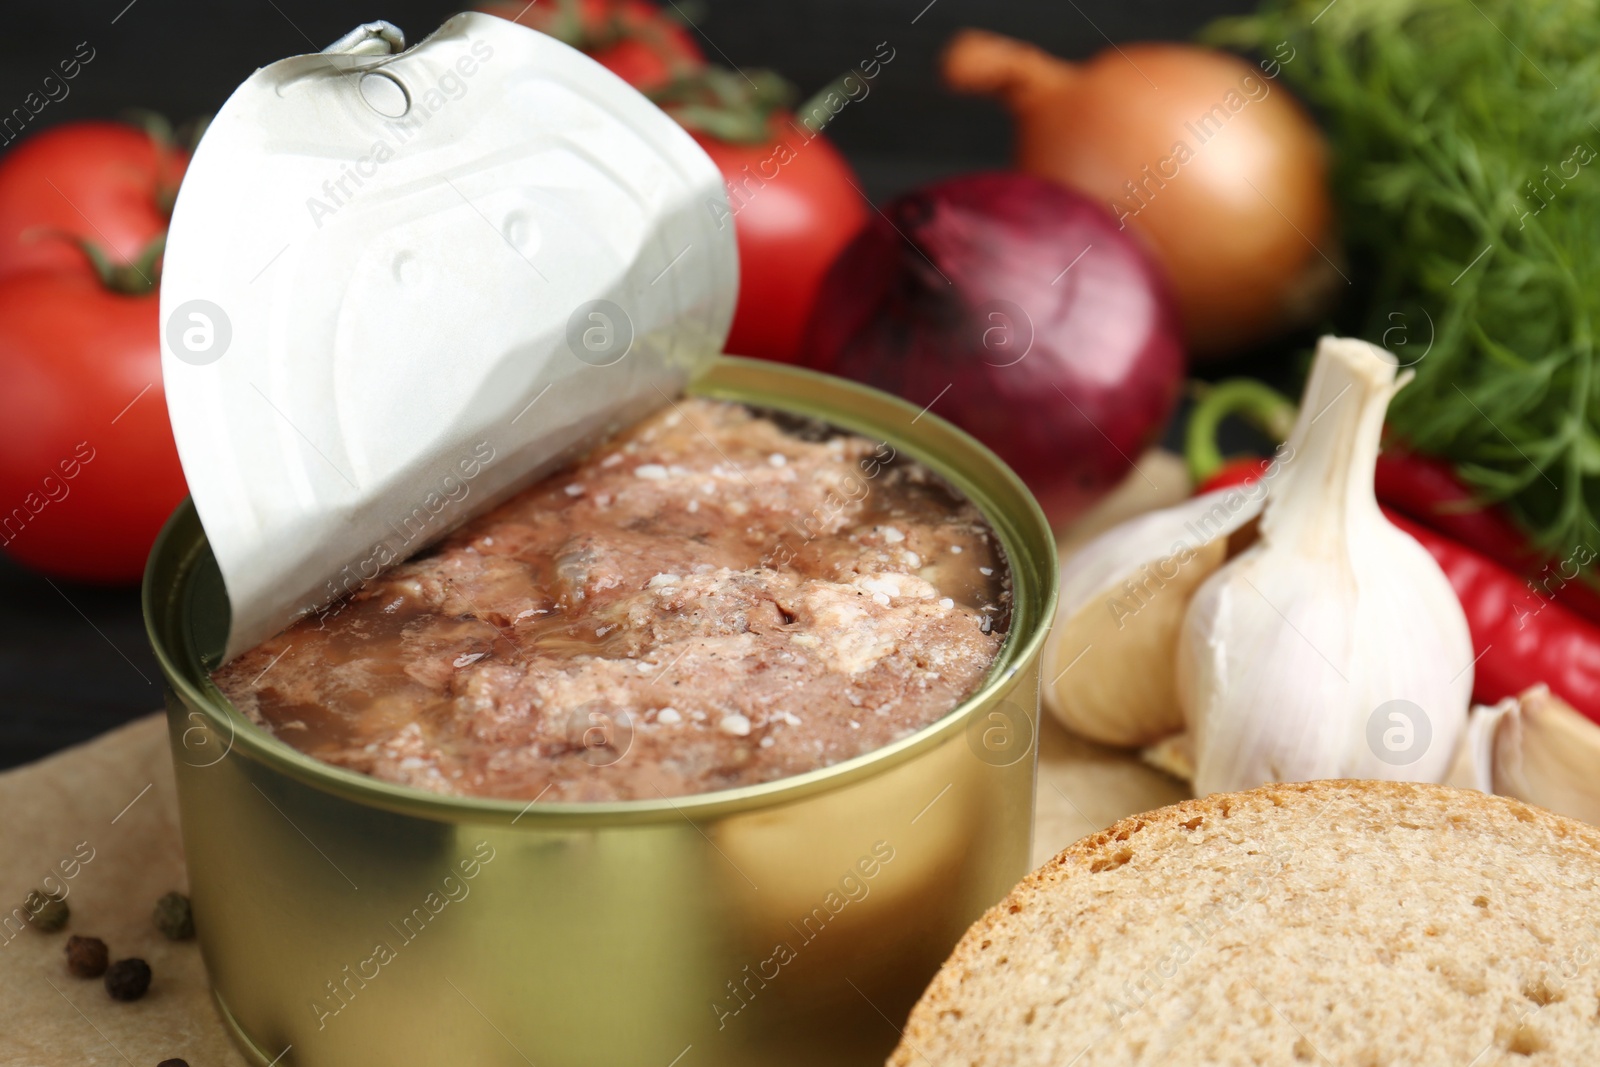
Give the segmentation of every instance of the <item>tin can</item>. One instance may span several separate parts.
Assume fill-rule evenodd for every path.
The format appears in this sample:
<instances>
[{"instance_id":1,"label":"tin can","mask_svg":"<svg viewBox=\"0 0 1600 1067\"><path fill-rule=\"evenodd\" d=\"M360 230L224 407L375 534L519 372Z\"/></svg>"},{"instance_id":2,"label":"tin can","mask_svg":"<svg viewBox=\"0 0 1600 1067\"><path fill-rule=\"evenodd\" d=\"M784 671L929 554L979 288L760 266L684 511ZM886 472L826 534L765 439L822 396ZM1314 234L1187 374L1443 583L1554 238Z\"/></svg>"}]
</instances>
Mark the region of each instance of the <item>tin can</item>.
<instances>
[{"instance_id":1,"label":"tin can","mask_svg":"<svg viewBox=\"0 0 1600 1067\"><path fill-rule=\"evenodd\" d=\"M199 941L222 1018L253 1063L315 1067L356 1064L572 1067L881 1064L914 1000L967 926L1029 869L1036 756L1039 650L1055 608L1055 541L1039 508L1017 477L983 446L938 417L875 390L792 367L724 357L692 392L811 417L888 444L937 472L983 511L1012 570L1013 610L1007 635L982 688L931 727L867 755L811 773L734 790L654 801L539 805L427 794L322 763L291 748L239 715L208 678L226 643L229 613L223 585L192 505L180 506L156 544L144 581L145 622L165 679L180 812Z\"/></svg>"}]
</instances>

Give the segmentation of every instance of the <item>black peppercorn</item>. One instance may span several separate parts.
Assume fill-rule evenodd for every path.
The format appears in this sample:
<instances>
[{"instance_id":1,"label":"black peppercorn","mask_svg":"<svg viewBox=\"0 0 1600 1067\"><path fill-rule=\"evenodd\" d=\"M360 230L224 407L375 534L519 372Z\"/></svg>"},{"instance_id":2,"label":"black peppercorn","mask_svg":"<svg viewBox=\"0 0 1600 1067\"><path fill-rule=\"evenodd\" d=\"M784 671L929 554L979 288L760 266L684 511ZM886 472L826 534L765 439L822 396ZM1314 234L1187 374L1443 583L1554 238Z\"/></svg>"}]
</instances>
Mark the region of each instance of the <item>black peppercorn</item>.
<instances>
[{"instance_id":1,"label":"black peppercorn","mask_svg":"<svg viewBox=\"0 0 1600 1067\"><path fill-rule=\"evenodd\" d=\"M115 999L125 1001L137 1000L145 994L150 984L151 972L147 963L141 959L129 958L118 961L110 966L105 973L105 985L108 993Z\"/></svg>"},{"instance_id":2,"label":"black peppercorn","mask_svg":"<svg viewBox=\"0 0 1600 1067\"><path fill-rule=\"evenodd\" d=\"M170 1058L160 1062L156 1067L190 1067L185 1059L178 1058Z\"/></svg>"},{"instance_id":3,"label":"black peppercorn","mask_svg":"<svg viewBox=\"0 0 1600 1067\"><path fill-rule=\"evenodd\" d=\"M63 899L34 889L28 895L25 906L35 930L46 933L55 932L65 927L71 912Z\"/></svg>"},{"instance_id":4,"label":"black peppercorn","mask_svg":"<svg viewBox=\"0 0 1600 1067\"><path fill-rule=\"evenodd\" d=\"M79 978L95 978L105 973L108 965L108 950L106 944L99 938L72 935L64 948L69 972Z\"/></svg>"},{"instance_id":5,"label":"black peppercorn","mask_svg":"<svg viewBox=\"0 0 1600 1067\"><path fill-rule=\"evenodd\" d=\"M153 915L154 923L169 939L180 940L193 937L194 929L190 899L182 893L172 891L162 896L156 903Z\"/></svg>"}]
</instances>

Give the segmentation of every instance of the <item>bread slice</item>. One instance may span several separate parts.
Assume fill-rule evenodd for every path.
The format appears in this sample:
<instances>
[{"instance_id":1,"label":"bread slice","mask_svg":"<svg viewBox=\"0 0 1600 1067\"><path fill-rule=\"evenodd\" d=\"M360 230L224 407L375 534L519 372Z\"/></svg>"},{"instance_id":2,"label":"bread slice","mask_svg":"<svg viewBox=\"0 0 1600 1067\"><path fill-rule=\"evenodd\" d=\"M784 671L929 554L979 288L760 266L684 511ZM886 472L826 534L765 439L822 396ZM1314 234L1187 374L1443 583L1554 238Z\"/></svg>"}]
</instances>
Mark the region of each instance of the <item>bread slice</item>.
<instances>
[{"instance_id":1,"label":"bread slice","mask_svg":"<svg viewBox=\"0 0 1600 1067\"><path fill-rule=\"evenodd\" d=\"M1490 1067L1600 1064L1600 829L1501 797L1434 786L1379 782L1312 782L1214 795L1126 819L1075 844L1030 875L969 930L912 1012L890 1067L1106 1067L1110 1065L1287 1065Z\"/></svg>"}]
</instances>

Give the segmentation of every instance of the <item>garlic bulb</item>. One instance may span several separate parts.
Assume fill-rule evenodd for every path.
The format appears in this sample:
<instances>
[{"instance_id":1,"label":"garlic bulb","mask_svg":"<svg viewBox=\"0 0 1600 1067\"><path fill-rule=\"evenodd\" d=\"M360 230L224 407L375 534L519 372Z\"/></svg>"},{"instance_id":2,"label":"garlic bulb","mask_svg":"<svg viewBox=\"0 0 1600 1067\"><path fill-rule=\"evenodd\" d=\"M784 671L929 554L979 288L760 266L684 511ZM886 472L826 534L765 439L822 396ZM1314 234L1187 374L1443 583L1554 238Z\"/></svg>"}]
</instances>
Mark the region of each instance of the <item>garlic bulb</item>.
<instances>
[{"instance_id":1,"label":"garlic bulb","mask_svg":"<svg viewBox=\"0 0 1600 1067\"><path fill-rule=\"evenodd\" d=\"M1600 825L1600 727L1539 685L1493 706L1480 706L1473 709L1456 768L1449 783L1516 798L1558 813Z\"/></svg>"},{"instance_id":2,"label":"garlic bulb","mask_svg":"<svg viewBox=\"0 0 1600 1067\"><path fill-rule=\"evenodd\" d=\"M1342 777L1441 781L1449 770L1465 722L1475 663L1465 617L1453 591L1429 553L1383 517L1374 495L1373 476L1384 415L1391 396L1404 384L1389 353L1360 341L1323 338L1294 430L1260 480L1252 486L1226 489L1127 521L1086 545L1063 566L1059 612L1043 658L1045 705L1070 728L1102 743L1147 747L1146 758L1178 774L1191 770L1197 793L1246 788L1270 781ZM1186 737L1157 745L1186 727Z\"/></svg>"},{"instance_id":3,"label":"garlic bulb","mask_svg":"<svg viewBox=\"0 0 1600 1067\"><path fill-rule=\"evenodd\" d=\"M1409 375L1397 381L1395 360L1380 348L1359 341L1327 337L1322 339L1282 469L1270 488L1255 542L1205 581L1187 607L1177 647L1177 689L1192 736L1197 794L1243 789L1271 781L1352 778L1440 781L1449 769L1467 715L1474 659L1465 616L1447 580L1427 551L1383 517L1373 491L1374 470L1386 405Z\"/></svg>"},{"instance_id":4,"label":"garlic bulb","mask_svg":"<svg viewBox=\"0 0 1600 1067\"><path fill-rule=\"evenodd\" d=\"M1182 709L1177 697L1173 651L1187 603L1198 585L1224 562L1228 536L1259 514L1264 490L1233 490L1210 494L1131 519L1091 541L1064 563L1055 626L1042 658L1042 695L1045 706L1065 725L1081 735L1108 745L1133 746L1148 744L1183 728Z\"/></svg>"}]
</instances>

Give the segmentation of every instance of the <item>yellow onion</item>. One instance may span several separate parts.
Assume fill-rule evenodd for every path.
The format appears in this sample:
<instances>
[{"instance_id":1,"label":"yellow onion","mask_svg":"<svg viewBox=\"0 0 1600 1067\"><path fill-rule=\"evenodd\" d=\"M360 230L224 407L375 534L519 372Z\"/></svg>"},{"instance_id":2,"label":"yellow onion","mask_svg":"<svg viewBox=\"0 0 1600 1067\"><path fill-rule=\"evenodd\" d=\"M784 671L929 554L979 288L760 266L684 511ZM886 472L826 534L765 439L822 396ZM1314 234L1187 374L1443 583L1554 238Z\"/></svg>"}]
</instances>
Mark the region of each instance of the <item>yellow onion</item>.
<instances>
[{"instance_id":1,"label":"yellow onion","mask_svg":"<svg viewBox=\"0 0 1600 1067\"><path fill-rule=\"evenodd\" d=\"M1067 63L1029 44L984 31L962 30L944 55L944 78L957 91L997 96L1016 120L1018 168L1086 193L1146 240L1171 277L1192 354L1219 354L1263 338L1316 312L1344 281L1336 265L1325 139L1302 107L1275 78L1282 65L1293 61L1292 52L1254 64L1220 51L1173 43L1130 44L1106 49L1083 64Z\"/></svg>"}]
</instances>

